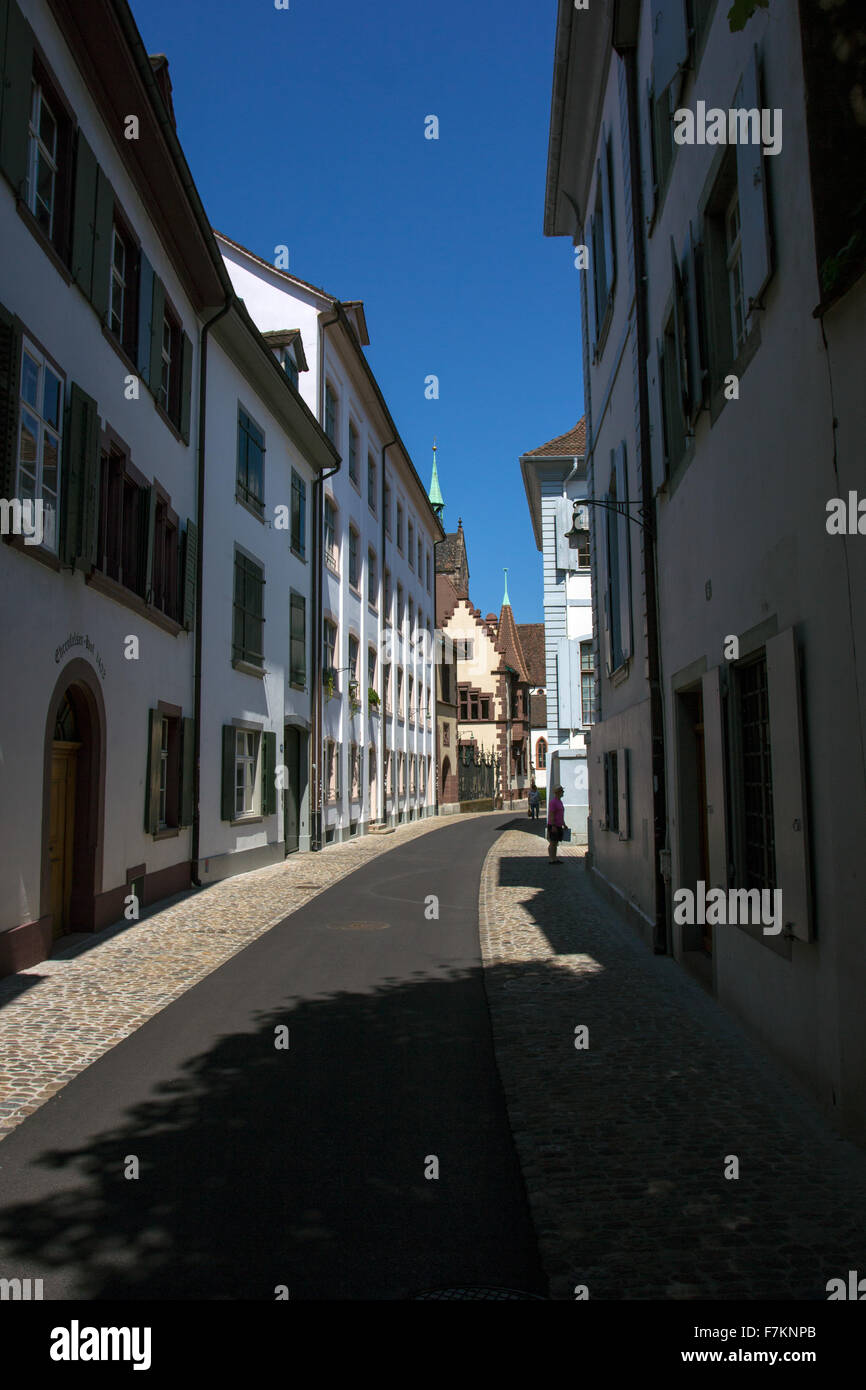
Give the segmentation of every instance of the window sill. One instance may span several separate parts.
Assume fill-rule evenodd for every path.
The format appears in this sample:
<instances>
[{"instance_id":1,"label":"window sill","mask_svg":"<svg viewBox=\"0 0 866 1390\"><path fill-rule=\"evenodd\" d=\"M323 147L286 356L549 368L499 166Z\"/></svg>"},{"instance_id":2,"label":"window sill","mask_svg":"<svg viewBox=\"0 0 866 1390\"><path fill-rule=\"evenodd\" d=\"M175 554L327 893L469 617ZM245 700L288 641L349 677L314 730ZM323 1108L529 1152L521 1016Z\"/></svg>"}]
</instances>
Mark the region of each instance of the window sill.
<instances>
[{"instance_id":1,"label":"window sill","mask_svg":"<svg viewBox=\"0 0 866 1390\"><path fill-rule=\"evenodd\" d=\"M597 336L592 358L592 364L597 366L603 356L612 321L614 296L612 292L608 297L602 324Z\"/></svg>"},{"instance_id":2,"label":"window sill","mask_svg":"<svg viewBox=\"0 0 866 1390\"><path fill-rule=\"evenodd\" d=\"M69 269L51 240L47 236L36 220L31 211L20 195L16 200L17 211L54 266L61 277L68 286L73 283L73 278Z\"/></svg>"},{"instance_id":3,"label":"window sill","mask_svg":"<svg viewBox=\"0 0 866 1390\"><path fill-rule=\"evenodd\" d=\"M302 563L306 565L307 563L305 553L300 550L295 546L291 544L290 549L291 554Z\"/></svg>"},{"instance_id":4,"label":"window sill","mask_svg":"<svg viewBox=\"0 0 866 1390\"><path fill-rule=\"evenodd\" d=\"M339 578L339 570L336 564L326 557L325 564L327 569L335 578Z\"/></svg>"},{"instance_id":5,"label":"window sill","mask_svg":"<svg viewBox=\"0 0 866 1390\"><path fill-rule=\"evenodd\" d=\"M290 680L289 684L291 689L301 692L306 692L306 683Z\"/></svg>"},{"instance_id":6,"label":"window sill","mask_svg":"<svg viewBox=\"0 0 866 1390\"><path fill-rule=\"evenodd\" d=\"M261 814L251 813L250 814L232 819L230 823L231 826L237 826L262 823L264 818Z\"/></svg>"},{"instance_id":7,"label":"window sill","mask_svg":"<svg viewBox=\"0 0 866 1390\"><path fill-rule=\"evenodd\" d=\"M93 569L85 577L85 584L148 620L172 636L176 636L185 631L183 625L170 617L123 585L98 570Z\"/></svg>"},{"instance_id":8,"label":"window sill","mask_svg":"<svg viewBox=\"0 0 866 1390\"><path fill-rule=\"evenodd\" d=\"M728 402L724 392L725 377L731 375L737 376L739 385L745 372L760 346L761 341L760 322L756 320L740 352L730 365L715 373L716 385L711 395L710 410L710 418L711 426L715 424Z\"/></svg>"},{"instance_id":9,"label":"window sill","mask_svg":"<svg viewBox=\"0 0 866 1390\"><path fill-rule=\"evenodd\" d=\"M166 827L152 834L153 841L165 840L178 837L180 832L180 827Z\"/></svg>"},{"instance_id":10,"label":"window sill","mask_svg":"<svg viewBox=\"0 0 866 1390\"><path fill-rule=\"evenodd\" d=\"M261 679L265 678L266 672L265 668L258 666L239 658L232 658L232 667L242 673Z\"/></svg>"},{"instance_id":11,"label":"window sill","mask_svg":"<svg viewBox=\"0 0 866 1390\"><path fill-rule=\"evenodd\" d=\"M13 549L29 555L56 572L60 572L62 566L58 556L43 545L29 545L25 543L25 539L23 535L10 534L3 537L4 542Z\"/></svg>"},{"instance_id":12,"label":"window sill","mask_svg":"<svg viewBox=\"0 0 866 1390\"><path fill-rule=\"evenodd\" d=\"M613 671L611 673L609 679L611 685L615 687L624 683L629 677L631 666L631 658L629 658Z\"/></svg>"},{"instance_id":13,"label":"window sill","mask_svg":"<svg viewBox=\"0 0 866 1390\"><path fill-rule=\"evenodd\" d=\"M255 518L260 524L265 525L264 508L263 503L261 512L253 505L236 492L234 501Z\"/></svg>"},{"instance_id":14,"label":"window sill","mask_svg":"<svg viewBox=\"0 0 866 1390\"><path fill-rule=\"evenodd\" d=\"M354 584L350 581L348 586L351 593L355 597L359 600L361 599L361 592L359 588Z\"/></svg>"},{"instance_id":15,"label":"window sill","mask_svg":"<svg viewBox=\"0 0 866 1390\"><path fill-rule=\"evenodd\" d=\"M129 374L134 375L138 381L142 381L141 375L137 365L124 346L106 324L102 321L101 326L103 336L126 367Z\"/></svg>"}]
</instances>

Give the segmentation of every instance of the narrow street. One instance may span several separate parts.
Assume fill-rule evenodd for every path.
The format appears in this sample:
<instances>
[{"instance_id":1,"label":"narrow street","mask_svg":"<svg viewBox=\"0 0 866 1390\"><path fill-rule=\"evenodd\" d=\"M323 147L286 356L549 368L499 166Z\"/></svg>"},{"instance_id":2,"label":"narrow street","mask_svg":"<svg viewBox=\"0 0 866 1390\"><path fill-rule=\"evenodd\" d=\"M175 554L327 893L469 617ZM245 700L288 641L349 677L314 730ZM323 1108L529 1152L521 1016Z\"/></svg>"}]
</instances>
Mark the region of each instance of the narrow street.
<instances>
[{"instance_id":1,"label":"narrow street","mask_svg":"<svg viewBox=\"0 0 866 1390\"><path fill-rule=\"evenodd\" d=\"M89 1066L14 1129L1 1145L0 1276L44 1278L46 1299L272 1299L281 1284L293 1299L396 1299L444 1286L488 1285L546 1292L495 1062L477 938L478 883L484 856L508 817L483 815L415 835L412 825L370 844L375 856L240 951ZM39 984L8 1001L0 1016L7 1037L40 991ZM137 931L147 932L155 917L106 943L135 959ZM186 915L200 905L202 929L208 930L208 893L185 900ZM439 897L439 920L425 919L425 898ZM316 873L327 873L329 850L314 861ZM288 1027L288 1047L277 1047L276 1029ZM439 1161L438 1178L424 1176L432 1157ZM40 1064L50 1066L51 1041L46 1039ZM131 1155L139 1161L139 1177L128 1177ZM362 862L360 844L342 850ZM255 874L245 885L254 902Z\"/></svg>"}]
</instances>

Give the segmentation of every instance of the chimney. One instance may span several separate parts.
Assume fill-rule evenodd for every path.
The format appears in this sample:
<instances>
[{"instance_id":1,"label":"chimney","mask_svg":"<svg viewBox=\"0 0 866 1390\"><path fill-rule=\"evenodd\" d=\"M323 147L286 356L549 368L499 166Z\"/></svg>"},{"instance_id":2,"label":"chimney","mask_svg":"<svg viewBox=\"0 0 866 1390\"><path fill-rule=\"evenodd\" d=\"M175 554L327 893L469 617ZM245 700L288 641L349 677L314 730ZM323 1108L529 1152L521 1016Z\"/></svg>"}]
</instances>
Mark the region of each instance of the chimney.
<instances>
[{"instance_id":1,"label":"chimney","mask_svg":"<svg viewBox=\"0 0 866 1390\"><path fill-rule=\"evenodd\" d=\"M154 77L173 128L176 130L176 122L172 97L172 85L169 73L169 64L166 55L162 54L149 55L149 61L151 65Z\"/></svg>"}]
</instances>

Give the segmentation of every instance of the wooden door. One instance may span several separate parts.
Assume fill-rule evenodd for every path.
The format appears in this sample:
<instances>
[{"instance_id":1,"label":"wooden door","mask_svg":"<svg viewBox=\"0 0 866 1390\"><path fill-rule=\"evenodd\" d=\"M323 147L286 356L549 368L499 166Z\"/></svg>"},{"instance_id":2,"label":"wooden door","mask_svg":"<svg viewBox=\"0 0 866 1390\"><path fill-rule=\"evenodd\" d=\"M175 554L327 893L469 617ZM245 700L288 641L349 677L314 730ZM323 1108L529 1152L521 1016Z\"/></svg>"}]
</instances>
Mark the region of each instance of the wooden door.
<instances>
[{"instance_id":1,"label":"wooden door","mask_svg":"<svg viewBox=\"0 0 866 1390\"><path fill-rule=\"evenodd\" d=\"M299 850L300 801L301 797L300 774L300 736L297 728L285 725L284 732L285 763L287 771L286 784L284 790L284 818L285 852L286 856Z\"/></svg>"},{"instance_id":2,"label":"wooden door","mask_svg":"<svg viewBox=\"0 0 866 1390\"><path fill-rule=\"evenodd\" d=\"M70 910L73 864L77 754L80 744L55 741L52 746L48 847L50 878L50 910L52 921L52 936L56 938L68 931L70 923Z\"/></svg>"}]
</instances>

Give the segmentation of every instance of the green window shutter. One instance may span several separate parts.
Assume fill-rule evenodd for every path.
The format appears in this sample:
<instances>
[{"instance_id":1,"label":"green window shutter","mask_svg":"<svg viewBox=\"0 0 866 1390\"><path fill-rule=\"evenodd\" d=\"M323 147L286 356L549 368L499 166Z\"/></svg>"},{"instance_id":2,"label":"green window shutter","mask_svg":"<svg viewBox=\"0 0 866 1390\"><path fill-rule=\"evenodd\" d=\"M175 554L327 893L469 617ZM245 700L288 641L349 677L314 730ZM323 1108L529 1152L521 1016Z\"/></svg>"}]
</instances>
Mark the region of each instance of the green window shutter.
<instances>
[{"instance_id":1,"label":"green window shutter","mask_svg":"<svg viewBox=\"0 0 866 1390\"><path fill-rule=\"evenodd\" d=\"M189 632L194 628L195 620L198 543L198 527L192 520L188 519L186 525L183 556L182 591L182 608L184 628Z\"/></svg>"},{"instance_id":2,"label":"green window shutter","mask_svg":"<svg viewBox=\"0 0 866 1390\"><path fill-rule=\"evenodd\" d=\"M180 433L185 444L189 444L190 433L191 400L192 378L192 342L185 332L182 336L182 361Z\"/></svg>"},{"instance_id":3,"label":"green window shutter","mask_svg":"<svg viewBox=\"0 0 866 1390\"><path fill-rule=\"evenodd\" d=\"M103 170L98 168L94 225L93 266L91 301L102 322L106 322L108 318L111 271L111 251L114 208L114 191Z\"/></svg>"},{"instance_id":4,"label":"green window shutter","mask_svg":"<svg viewBox=\"0 0 866 1390\"><path fill-rule=\"evenodd\" d=\"M772 272L772 262L767 192L766 162L762 146L740 142L736 145L737 179L740 214L744 307L747 314L746 328L749 332L756 324L751 310L758 302ZM761 87L757 47L753 45L734 103L734 107L761 110Z\"/></svg>"},{"instance_id":5,"label":"green window shutter","mask_svg":"<svg viewBox=\"0 0 866 1390\"><path fill-rule=\"evenodd\" d=\"M17 459L17 434L21 341L20 330L13 316L0 305L0 496L10 500L15 492Z\"/></svg>"},{"instance_id":6,"label":"green window shutter","mask_svg":"<svg viewBox=\"0 0 866 1390\"><path fill-rule=\"evenodd\" d=\"M157 502L156 488L152 485L147 488L147 493L144 511L145 523L142 536L143 552L143 569L145 578L144 587L144 596L147 603L152 602L153 568L155 532L156 506Z\"/></svg>"},{"instance_id":7,"label":"green window shutter","mask_svg":"<svg viewBox=\"0 0 866 1390\"><path fill-rule=\"evenodd\" d=\"M234 726L228 725L222 727L222 767L221 790L221 820L234 821L235 793L235 763L236 731Z\"/></svg>"},{"instance_id":8,"label":"green window shutter","mask_svg":"<svg viewBox=\"0 0 866 1390\"><path fill-rule=\"evenodd\" d=\"M195 721L191 718L183 718L182 724L181 777L180 812L180 825L185 826L192 824L194 804L194 757L195 745L194 741Z\"/></svg>"},{"instance_id":9,"label":"green window shutter","mask_svg":"<svg viewBox=\"0 0 866 1390\"><path fill-rule=\"evenodd\" d=\"M99 460L98 413L96 401L81 389L76 383L72 383L66 421L65 451L62 486L61 556L63 563L73 565L80 559L86 568L96 563L97 555L99 484Z\"/></svg>"},{"instance_id":10,"label":"green window shutter","mask_svg":"<svg viewBox=\"0 0 866 1390\"><path fill-rule=\"evenodd\" d=\"M33 35L29 25L13 0L9 0L7 16L0 13L0 19L5 19L5 35L0 31L0 39L5 39L2 56L2 82L0 118L0 168L11 184L16 194L23 196L26 181L29 149L29 124L33 62Z\"/></svg>"},{"instance_id":11,"label":"green window shutter","mask_svg":"<svg viewBox=\"0 0 866 1390\"><path fill-rule=\"evenodd\" d=\"M136 362L141 379L149 384L150 372L154 275L153 268L142 250L139 259L138 308L138 336L136 356Z\"/></svg>"},{"instance_id":12,"label":"green window shutter","mask_svg":"<svg viewBox=\"0 0 866 1390\"><path fill-rule=\"evenodd\" d=\"M154 396L158 397L161 382L162 368L162 347L165 301L165 293L163 284L157 275L153 272L152 279L151 324L149 374L149 387Z\"/></svg>"},{"instance_id":13,"label":"green window shutter","mask_svg":"<svg viewBox=\"0 0 866 1390\"><path fill-rule=\"evenodd\" d=\"M157 710L152 709L148 710L148 753L145 786L145 829L148 834L157 834L159 821L159 783L162 727L162 717Z\"/></svg>"},{"instance_id":14,"label":"green window shutter","mask_svg":"<svg viewBox=\"0 0 866 1390\"><path fill-rule=\"evenodd\" d=\"M96 159L80 128L77 135L77 143L73 205L72 250L71 270L75 281L90 300L92 293L94 230L98 168Z\"/></svg>"},{"instance_id":15,"label":"green window shutter","mask_svg":"<svg viewBox=\"0 0 866 1390\"><path fill-rule=\"evenodd\" d=\"M262 785L261 792L262 816L276 815L277 801L275 781L276 757L276 734L271 731L265 731L262 736Z\"/></svg>"}]
</instances>

